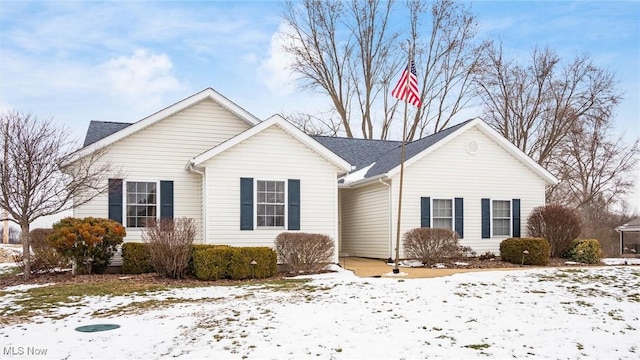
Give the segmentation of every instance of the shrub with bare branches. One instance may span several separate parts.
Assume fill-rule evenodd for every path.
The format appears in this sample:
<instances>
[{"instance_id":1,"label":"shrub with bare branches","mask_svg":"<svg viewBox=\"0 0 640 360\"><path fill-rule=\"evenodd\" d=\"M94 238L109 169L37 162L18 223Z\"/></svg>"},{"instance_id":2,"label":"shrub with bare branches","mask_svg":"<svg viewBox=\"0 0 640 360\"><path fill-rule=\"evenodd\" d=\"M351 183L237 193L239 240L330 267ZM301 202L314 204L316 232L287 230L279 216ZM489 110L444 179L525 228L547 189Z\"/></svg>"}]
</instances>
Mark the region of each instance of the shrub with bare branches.
<instances>
[{"instance_id":1,"label":"shrub with bare branches","mask_svg":"<svg viewBox=\"0 0 640 360\"><path fill-rule=\"evenodd\" d=\"M51 272L58 268L65 268L71 266L68 260L52 247L48 240L49 236L53 235L53 229L41 228L30 230L30 236L31 250L33 251L31 269L32 273L43 271L46 272Z\"/></svg>"},{"instance_id":2,"label":"shrub with bare branches","mask_svg":"<svg viewBox=\"0 0 640 360\"><path fill-rule=\"evenodd\" d=\"M432 265L445 259L458 258L462 256L464 248L460 247L457 233L449 229L429 228L415 228L405 233L403 239L403 243L405 254L407 258L420 260L424 265Z\"/></svg>"},{"instance_id":3,"label":"shrub with bare branches","mask_svg":"<svg viewBox=\"0 0 640 360\"><path fill-rule=\"evenodd\" d=\"M159 275L171 278L183 278L187 271L191 254L191 247L194 241L196 233L195 221L191 218L186 218L172 219L164 218L158 221L154 219L148 221L142 235L143 241L149 244L149 249L151 257L151 261L155 270Z\"/></svg>"},{"instance_id":4,"label":"shrub with bare branches","mask_svg":"<svg viewBox=\"0 0 640 360\"><path fill-rule=\"evenodd\" d=\"M291 273L307 273L318 272L331 262L335 249L334 240L329 236L322 234L300 233L283 232L277 236L275 241L276 251L279 258Z\"/></svg>"},{"instance_id":5,"label":"shrub with bare branches","mask_svg":"<svg viewBox=\"0 0 640 360\"><path fill-rule=\"evenodd\" d=\"M565 257L570 255L568 253L572 246L572 242L580 235L581 229L580 220L577 213L569 208L562 206L553 204L535 208L531 213L528 219L527 226L529 237L544 238L551 244L551 257Z\"/></svg>"}]
</instances>

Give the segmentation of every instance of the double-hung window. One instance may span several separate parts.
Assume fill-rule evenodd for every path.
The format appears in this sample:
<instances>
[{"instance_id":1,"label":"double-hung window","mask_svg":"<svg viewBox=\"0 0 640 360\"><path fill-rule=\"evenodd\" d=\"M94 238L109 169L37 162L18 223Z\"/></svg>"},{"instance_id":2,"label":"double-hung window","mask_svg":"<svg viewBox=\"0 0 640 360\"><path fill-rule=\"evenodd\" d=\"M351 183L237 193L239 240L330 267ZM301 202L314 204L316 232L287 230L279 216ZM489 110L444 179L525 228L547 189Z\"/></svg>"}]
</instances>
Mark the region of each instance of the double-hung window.
<instances>
[{"instance_id":1,"label":"double-hung window","mask_svg":"<svg viewBox=\"0 0 640 360\"><path fill-rule=\"evenodd\" d=\"M492 210L493 232L493 236L510 236L511 232L510 230L511 218L511 202L507 200L492 200Z\"/></svg>"},{"instance_id":2,"label":"double-hung window","mask_svg":"<svg viewBox=\"0 0 640 360\"><path fill-rule=\"evenodd\" d=\"M257 206L257 227L285 227L285 181L262 181L258 180L256 192L257 198L256 204Z\"/></svg>"},{"instance_id":3,"label":"double-hung window","mask_svg":"<svg viewBox=\"0 0 640 360\"><path fill-rule=\"evenodd\" d=\"M147 219L157 219L158 197L158 190L157 182L128 182L126 184L126 227L145 227Z\"/></svg>"},{"instance_id":4,"label":"double-hung window","mask_svg":"<svg viewBox=\"0 0 640 360\"><path fill-rule=\"evenodd\" d=\"M433 228L438 228L453 229L453 205L451 199L433 199Z\"/></svg>"}]
</instances>

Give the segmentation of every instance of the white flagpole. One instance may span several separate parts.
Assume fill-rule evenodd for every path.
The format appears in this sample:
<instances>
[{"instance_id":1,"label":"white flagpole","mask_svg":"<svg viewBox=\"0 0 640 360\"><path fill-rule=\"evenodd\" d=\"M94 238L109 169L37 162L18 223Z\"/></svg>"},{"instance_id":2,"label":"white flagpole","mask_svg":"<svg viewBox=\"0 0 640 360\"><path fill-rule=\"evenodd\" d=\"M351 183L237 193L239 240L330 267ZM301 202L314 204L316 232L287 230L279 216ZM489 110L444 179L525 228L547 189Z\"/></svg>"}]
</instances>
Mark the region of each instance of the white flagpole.
<instances>
[{"instance_id":1,"label":"white flagpole","mask_svg":"<svg viewBox=\"0 0 640 360\"><path fill-rule=\"evenodd\" d=\"M393 271L394 275L399 273L399 253L401 218L403 187L404 164L405 158L406 127L407 126L408 108L409 92L411 72L411 47L409 44L408 55L408 62L407 69L408 73L406 78L405 87L405 103L403 124L403 128L401 148L400 174L399 187L398 212L397 220L395 258L395 265Z\"/></svg>"}]
</instances>

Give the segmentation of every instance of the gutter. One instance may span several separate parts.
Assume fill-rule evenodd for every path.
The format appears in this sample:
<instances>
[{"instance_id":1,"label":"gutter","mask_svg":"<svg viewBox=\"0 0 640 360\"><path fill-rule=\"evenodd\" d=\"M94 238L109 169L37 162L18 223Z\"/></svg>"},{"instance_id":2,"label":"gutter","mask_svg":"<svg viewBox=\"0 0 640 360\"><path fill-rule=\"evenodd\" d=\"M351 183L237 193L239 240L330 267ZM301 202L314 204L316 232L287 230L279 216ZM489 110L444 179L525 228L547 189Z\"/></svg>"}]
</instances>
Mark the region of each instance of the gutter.
<instances>
[{"instance_id":1,"label":"gutter","mask_svg":"<svg viewBox=\"0 0 640 360\"><path fill-rule=\"evenodd\" d=\"M371 183L376 182L381 179L387 178L389 174L385 173L382 173L384 174L376 175L376 176L360 180L347 184L342 184L342 186L340 187L347 188L353 188L365 185Z\"/></svg>"},{"instance_id":2,"label":"gutter","mask_svg":"<svg viewBox=\"0 0 640 360\"><path fill-rule=\"evenodd\" d=\"M189 172L193 172L201 175L202 199L201 198L202 214L202 243L206 245L207 233L207 228L206 224L207 220L207 208L206 204L207 200L206 181L206 171L197 168L194 163L193 159L190 159L188 163L184 168Z\"/></svg>"},{"instance_id":3,"label":"gutter","mask_svg":"<svg viewBox=\"0 0 640 360\"><path fill-rule=\"evenodd\" d=\"M388 187L388 207L389 223L388 227L389 247L389 254L388 263L392 263L394 261L391 257L392 252L393 250L392 227L393 220L392 217L392 194L391 185L386 182L381 179L383 178L378 178L379 182L384 185Z\"/></svg>"}]
</instances>

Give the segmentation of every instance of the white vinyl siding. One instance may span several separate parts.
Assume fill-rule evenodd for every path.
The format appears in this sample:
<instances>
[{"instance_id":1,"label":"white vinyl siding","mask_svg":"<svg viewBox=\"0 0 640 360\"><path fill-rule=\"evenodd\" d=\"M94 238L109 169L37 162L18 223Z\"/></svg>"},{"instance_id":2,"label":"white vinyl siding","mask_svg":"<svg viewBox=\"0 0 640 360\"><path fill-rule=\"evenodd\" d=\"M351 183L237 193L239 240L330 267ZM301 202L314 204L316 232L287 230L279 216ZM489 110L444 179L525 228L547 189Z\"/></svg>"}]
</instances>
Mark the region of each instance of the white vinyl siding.
<instances>
[{"instance_id":1,"label":"white vinyl siding","mask_svg":"<svg viewBox=\"0 0 640 360\"><path fill-rule=\"evenodd\" d=\"M461 241L461 245L472 247L476 252L481 253L488 251L499 253L499 245L505 236L488 239L481 239L481 198L499 199L521 199L521 234L526 237L526 220L534 207L545 205L545 181L481 131L476 128L471 128L421 159L405 166L401 234L420 226L420 198L426 196L439 199L452 198L464 198L464 237ZM399 174L393 176L393 209L394 219L391 232L395 235L397 207ZM479 147L474 155L467 153L465 146L469 139L475 140ZM378 206L385 206L386 201L380 201Z\"/></svg>"},{"instance_id":2,"label":"white vinyl siding","mask_svg":"<svg viewBox=\"0 0 640 360\"><path fill-rule=\"evenodd\" d=\"M273 246L276 236L286 228L257 228L252 231L240 231L240 178L252 178L256 180L278 180L295 179L300 180L300 232L328 234L338 244L337 217L337 167L287 133L278 126L274 125L206 161L201 165L206 169L207 217L207 244L224 244L236 246ZM254 200L254 211L257 204Z\"/></svg>"},{"instance_id":3,"label":"white vinyl siding","mask_svg":"<svg viewBox=\"0 0 640 360\"><path fill-rule=\"evenodd\" d=\"M356 256L385 259L392 256L389 241L389 214L388 209L389 191L387 186L379 183L353 189L341 189L341 215L342 245L341 254L349 256Z\"/></svg>"},{"instance_id":4,"label":"white vinyl siding","mask_svg":"<svg viewBox=\"0 0 640 360\"><path fill-rule=\"evenodd\" d=\"M223 142L248 128L249 124L211 100L205 100L166 118L109 146L106 153L98 166L107 161L113 163L114 173L111 178L134 179L144 181L170 180L174 182L174 217L187 217L195 219L197 232L196 241L203 242L201 230L203 217L201 175L185 171L185 165L189 159ZM108 217L108 196L106 192L88 203L74 208L74 217ZM126 241L141 241L141 229L127 229Z\"/></svg>"}]
</instances>

